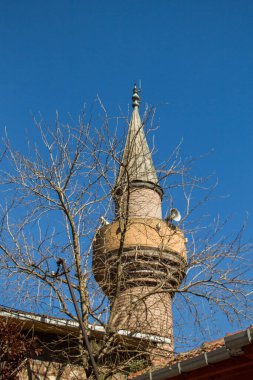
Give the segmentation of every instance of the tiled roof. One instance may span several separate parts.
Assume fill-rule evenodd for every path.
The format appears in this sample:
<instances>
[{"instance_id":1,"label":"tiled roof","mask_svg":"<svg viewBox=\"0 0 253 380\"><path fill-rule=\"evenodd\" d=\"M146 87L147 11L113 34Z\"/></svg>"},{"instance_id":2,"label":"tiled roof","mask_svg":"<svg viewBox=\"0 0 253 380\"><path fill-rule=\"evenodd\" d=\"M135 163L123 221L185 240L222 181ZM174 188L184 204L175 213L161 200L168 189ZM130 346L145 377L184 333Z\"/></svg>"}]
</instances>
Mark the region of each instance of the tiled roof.
<instances>
[{"instance_id":1,"label":"tiled roof","mask_svg":"<svg viewBox=\"0 0 253 380\"><path fill-rule=\"evenodd\" d=\"M247 329L234 333L228 334L223 338L209 342L205 342L199 348L180 354L169 360L165 366L164 365L159 368L147 368L130 375L129 378L136 380L148 380L151 378L154 380L162 380L175 378L181 375L185 375L191 372L212 365L217 364L235 357L242 355L244 346L248 347L253 344L253 326L251 326ZM253 360L251 365L253 366ZM250 357L248 359L250 362Z\"/></svg>"}]
</instances>

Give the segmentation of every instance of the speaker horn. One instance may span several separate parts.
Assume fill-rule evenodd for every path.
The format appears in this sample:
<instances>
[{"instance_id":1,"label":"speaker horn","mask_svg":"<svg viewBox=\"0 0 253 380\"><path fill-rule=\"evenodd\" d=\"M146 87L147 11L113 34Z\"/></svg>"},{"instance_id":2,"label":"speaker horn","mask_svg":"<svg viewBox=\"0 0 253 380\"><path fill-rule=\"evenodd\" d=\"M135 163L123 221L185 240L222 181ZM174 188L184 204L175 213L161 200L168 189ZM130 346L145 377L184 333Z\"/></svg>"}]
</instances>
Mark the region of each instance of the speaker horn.
<instances>
[{"instance_id":1,"label":"speaker horn","mask_svg":"<svg viewBox=\"0 0 253 380\"><path fill-rule=\"evenodd\" d=\"M172 220L178 222L181 220L181 215L179 211L175 208L172 208L170 211L169 218L167 219Z\"/></svg>"}]
</instances>

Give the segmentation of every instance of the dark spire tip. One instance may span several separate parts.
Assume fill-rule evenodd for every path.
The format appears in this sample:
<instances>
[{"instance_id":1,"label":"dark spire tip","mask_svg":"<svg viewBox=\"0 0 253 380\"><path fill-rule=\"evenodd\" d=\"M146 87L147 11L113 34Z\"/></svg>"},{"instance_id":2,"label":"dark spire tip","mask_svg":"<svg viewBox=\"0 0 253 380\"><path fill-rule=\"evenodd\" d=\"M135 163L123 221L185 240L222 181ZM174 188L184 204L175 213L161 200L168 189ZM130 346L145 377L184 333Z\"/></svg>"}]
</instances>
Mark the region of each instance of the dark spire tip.
<instances>
[{"instance_id":1,"label":"dark spire tip","mask_svg":"<svg viewBox=\"0 0 253 380\"><path fill-rule=\"evenodd\" d=\"M136 85L136 81L134 84L133 92L132 101L132 106L133 108L138 107L139 107L140 97L138 93L139 91Z\"/></svg>"}]
</instances>

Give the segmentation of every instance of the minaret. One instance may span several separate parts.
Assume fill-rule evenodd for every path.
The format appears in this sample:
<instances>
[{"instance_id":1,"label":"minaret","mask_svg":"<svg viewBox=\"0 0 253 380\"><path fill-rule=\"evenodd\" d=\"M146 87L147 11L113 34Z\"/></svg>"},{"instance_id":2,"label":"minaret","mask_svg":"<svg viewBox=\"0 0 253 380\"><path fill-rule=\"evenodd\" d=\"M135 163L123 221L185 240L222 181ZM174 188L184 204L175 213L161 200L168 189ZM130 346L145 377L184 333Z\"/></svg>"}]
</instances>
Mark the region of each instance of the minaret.
<instances>
[{"instance_id":1,"label":"minaret","mask_svg":"<svg viewBox=\"0 0 253 380\"><path fill-rule=\"evenodd\" d=\"M110 300L111 306L110 324L111 328L139 334L148 341L158 337L162 343L158 346L168 351L173 351L173 326L171 305L173 296L182 281L186 264L186 254L184 234L176 227L162 219L162 203L163 189L159 186L156 173L139 114L139 94L135 85L133 92L132 101L133 110L114 193L115 209L115 219L111 224L102 226L96 236L93 253L93 269L96 280Z\"/></svg>"}]
</instances>

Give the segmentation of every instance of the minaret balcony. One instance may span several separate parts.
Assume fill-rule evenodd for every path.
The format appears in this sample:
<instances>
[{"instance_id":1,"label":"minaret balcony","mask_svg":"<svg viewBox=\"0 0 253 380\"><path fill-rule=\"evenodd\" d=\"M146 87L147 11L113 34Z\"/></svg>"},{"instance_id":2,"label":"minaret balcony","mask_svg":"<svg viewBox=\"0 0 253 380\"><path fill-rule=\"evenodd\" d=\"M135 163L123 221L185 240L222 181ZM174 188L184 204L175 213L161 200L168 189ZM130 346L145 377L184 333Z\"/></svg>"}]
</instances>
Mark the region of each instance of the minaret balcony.
<instances>
[{"instance_id":1,"label":"minaret balcony","mask_svg":"<svg viewBox=\"0 0 253 380\"><path fill-rule=\"evenodd\" d=\"M118 270L120 264L121 268L120 287L124 289L135 286L146 286L159 287L163 290L171 290L171 293L178 288L185 274L186 262L186 251L184 235L180 229L170 225L160 219L147 219L135 218L127 221L121 220L117 220L110 224L102 227L97 233L94 244L93 259L93 269L95 278L107 295L113 296L114 289L118 281Z\"/></svg>"}]
</instances>

